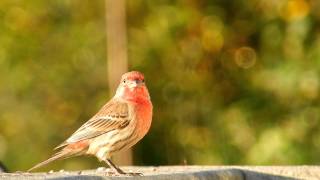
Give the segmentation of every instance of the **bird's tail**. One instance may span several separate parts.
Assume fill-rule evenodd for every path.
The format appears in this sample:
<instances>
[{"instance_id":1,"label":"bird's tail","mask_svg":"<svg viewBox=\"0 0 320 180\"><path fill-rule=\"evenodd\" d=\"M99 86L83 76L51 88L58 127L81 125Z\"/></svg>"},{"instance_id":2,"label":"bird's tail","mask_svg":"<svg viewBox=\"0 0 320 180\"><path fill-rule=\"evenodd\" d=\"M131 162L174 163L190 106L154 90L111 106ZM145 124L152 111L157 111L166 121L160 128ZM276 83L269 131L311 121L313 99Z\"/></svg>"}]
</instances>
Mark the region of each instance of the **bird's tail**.
<instances>
[{"instance_id":1,"label":"bird's tail","mask_svg":"<svg viewBox=\"0 0 320 180\"><path fill-rule=\"evenodd\" d=\"M79 149L78 151L65 148L55 154L50 158L38 164L37 164L28 170L28 172L32 171L33 170L48 164L48 163L52 163L50 162L61 159L65 159L71 157L79 155L83 152L82 149Z\"/></svg>"}]
</instances>

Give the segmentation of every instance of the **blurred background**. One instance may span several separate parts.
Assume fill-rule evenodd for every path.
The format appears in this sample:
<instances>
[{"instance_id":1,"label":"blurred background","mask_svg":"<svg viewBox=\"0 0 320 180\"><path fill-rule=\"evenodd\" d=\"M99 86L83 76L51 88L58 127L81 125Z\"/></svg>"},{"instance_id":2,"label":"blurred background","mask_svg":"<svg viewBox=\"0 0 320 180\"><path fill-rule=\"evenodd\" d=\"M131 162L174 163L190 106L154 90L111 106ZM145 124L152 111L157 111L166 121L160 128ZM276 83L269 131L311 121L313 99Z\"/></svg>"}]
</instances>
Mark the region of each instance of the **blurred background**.
<instances>
[{"instance_id":1,"label":"blurred background","mask_svg":"<svg viewBox=\"0 0 320 180\"><path fill-rule=\"evenodd\" d=\"M114 3L103 0L90 1L62 0L0 0L0 160L11 170L25 170L53 154L52 149L63 141L82 124L88 120L113 94L115 84L119 81L121 73L127 70L138 70L144 73L154 106L154 115L152 127L148 135L132 149L132 156L127 154L128 159L133 158L134 165L251 165L316 164L320 162L319 76L320 70L320 0L239 0L235 1L215 0L157 0L149 1L139 0ZM80 157L56 162L42 169L77 169L94 168L105 165L97 161L95 157Z\"/></svg>"}]
</instances>

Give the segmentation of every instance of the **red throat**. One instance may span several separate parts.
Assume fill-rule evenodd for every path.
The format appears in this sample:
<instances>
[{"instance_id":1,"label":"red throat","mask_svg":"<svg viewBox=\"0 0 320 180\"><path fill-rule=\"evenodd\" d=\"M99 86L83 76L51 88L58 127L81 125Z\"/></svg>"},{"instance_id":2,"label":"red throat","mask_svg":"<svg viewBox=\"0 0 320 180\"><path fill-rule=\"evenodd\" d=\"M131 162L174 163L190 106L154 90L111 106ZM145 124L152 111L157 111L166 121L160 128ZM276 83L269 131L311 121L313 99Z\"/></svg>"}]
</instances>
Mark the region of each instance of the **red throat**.
<instances>
[{"instance_id":1,"label":"red throat","mask_svg":"<svg viewBox=\"0 0 320 180\"><path fill-rule=\"evenodd\" d=\"M122 98L126 100L135 102L139 103L143 103L145 101L149 101L150 99L148 91L146 87L144 86L140 87L133 88L131 89L127 87L123 87L123 93L121 95Z\"/></svg>"}]
</instances>

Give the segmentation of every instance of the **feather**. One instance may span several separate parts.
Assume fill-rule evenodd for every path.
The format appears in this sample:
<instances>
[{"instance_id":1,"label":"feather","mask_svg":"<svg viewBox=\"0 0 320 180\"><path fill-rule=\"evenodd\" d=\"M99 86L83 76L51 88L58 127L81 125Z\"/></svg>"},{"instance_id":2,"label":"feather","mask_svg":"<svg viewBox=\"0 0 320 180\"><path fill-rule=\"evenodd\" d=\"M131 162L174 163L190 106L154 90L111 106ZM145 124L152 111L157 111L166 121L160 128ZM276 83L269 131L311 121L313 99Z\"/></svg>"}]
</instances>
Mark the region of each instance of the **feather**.
<instances>
[{"instance_id":1,"label":"feather","mask_svg":"<svg viewBox=\"0 0 320 180\"><path fill-rule=\"evenodd\" d=\"M115 99L110 100L106 105L101 108L99 112L83 125L64 142L54 149L58 149L73 143L94 138L101 135L116 129L121 129L125 127L129 124L131 119L129 115L129 106L127 102L120 102Z\"/></svg>"},{"instance_id":2,"label":"feather","mask_svg":"<svg viewBox=\"0 0 320 180\"><path fill-rule=\"evenodd\" d=\"M82 149L75 150L73 149L68 149L66 148L64 149L59 152L58 152L55 154L50 158L40 163L39 163L28 170L28 172L32 171L33 170L48 164L49 163L53 161L61 159L65 159L71 157L79 155L81 155L83 151L82 150Z\"/></svg>"}]
</instances>

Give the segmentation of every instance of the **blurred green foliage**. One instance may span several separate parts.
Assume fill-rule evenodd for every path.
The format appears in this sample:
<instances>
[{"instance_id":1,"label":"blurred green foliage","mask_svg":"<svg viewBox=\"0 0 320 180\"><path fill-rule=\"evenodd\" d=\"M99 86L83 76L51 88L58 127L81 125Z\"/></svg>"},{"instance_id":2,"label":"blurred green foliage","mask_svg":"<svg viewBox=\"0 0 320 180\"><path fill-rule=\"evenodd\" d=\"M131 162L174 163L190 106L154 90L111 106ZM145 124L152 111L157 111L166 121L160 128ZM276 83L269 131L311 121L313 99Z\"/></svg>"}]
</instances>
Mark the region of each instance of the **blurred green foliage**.
<instances>
[{"instance_id":1,"label":"blurred green foliage","mask_svg":"<svg viewBox=\"0 0 320 180\"><path fill-rule=\"evenodd\" d=\"M154 117L151 131L135 148L134 155L135 165L207 164L219 165L240 164L269 165L294 164L316 164L320 162L319 100L320 44L320 3L316 0L239 0L235 1L217 0L179 0L171 1L155 0L151 1L136 0L127 2L129 60L130 70L139 70L145 73L154 106ZM12 170L24 170L52 155L51 149L64 140L83 123L88 119L111 97L106 75L105 5L103 0L94 1L56 0L40 1L0 0L0 159ZM93 168L104 165L93 158L74 158L49 165L47 169L57 168L76 169Z\"/></svg>"}]
</instances>

